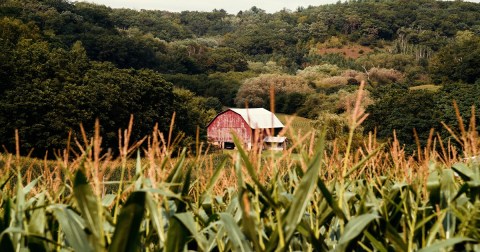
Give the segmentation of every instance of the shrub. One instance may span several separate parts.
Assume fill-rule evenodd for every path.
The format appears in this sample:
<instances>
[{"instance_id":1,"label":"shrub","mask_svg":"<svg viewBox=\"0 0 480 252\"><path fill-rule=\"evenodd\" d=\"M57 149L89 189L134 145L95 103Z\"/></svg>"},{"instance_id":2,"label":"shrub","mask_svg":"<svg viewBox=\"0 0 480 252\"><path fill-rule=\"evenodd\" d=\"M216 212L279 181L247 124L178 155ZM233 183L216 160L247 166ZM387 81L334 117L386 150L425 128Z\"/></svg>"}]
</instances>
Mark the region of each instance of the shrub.
<instances>
[{"instance_id":1,"label":"shrub","mask_svg":"<svg viewBox=\"0 0 480 252\"><path fill-rule=\"evenodd\" d=\"M403 81L404 77L402 73L398 71L393 69L377 68L371 68L368 72L368 77L370 81L373 85L382 85L394 83L401 82Z\"/></svg>"},{"instance_id":2,"label":"shrub","mask_svg":"<svg viewBox=\"0 0 480 252\"><path fill-rule=\"evenodd\" d=\"M343 86L346 86L348 83L349 78L348 77L338 76L335 76L331 77L325 78L315 81L316 83L317 88L326 89L335 88L339 88Z\"/></svg>"},{"instance_id":3,"label":"shrub","mask_svg":"<svg viewBox=\"0 0 480 252\"><path fill-rule=\"evenodd\" d=\"M269 74L264 74L257 77L246 79L238 91L235 102L238 107L242 107L246 104L251 107L266 107L269 105L270 93L270 88L273 87L276 94L296 93L305 94L314 91L303 78L289 75Z\"/></svg>"}]
</instances>

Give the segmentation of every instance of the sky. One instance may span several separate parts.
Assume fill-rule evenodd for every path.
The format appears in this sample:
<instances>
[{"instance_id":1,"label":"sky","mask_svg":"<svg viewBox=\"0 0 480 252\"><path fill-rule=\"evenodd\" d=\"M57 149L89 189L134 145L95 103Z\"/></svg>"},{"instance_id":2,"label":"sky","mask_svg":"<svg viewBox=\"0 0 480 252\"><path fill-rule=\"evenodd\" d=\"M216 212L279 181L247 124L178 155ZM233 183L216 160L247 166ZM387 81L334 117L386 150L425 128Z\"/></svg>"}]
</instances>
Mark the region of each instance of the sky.
<instances>
[{"instance_id":1,"label":"sky","mask_svg":"<svg viewBox=\"0 0 480 252\"><path fill-rule=\"evenodd\" d=\"M190 11L211 11L214 9L223 9L232 14L236 14L242 10L247 10L254 6L264 10L267 12L272 13L279 11L285 8L294 11L300 6L307 7L310 5L315 6L326 4L336 3L337 0L267 0L259 1L261 0L78 0L80 1L93 2L93 3L105 5L114 8L127 8L139 10L141 9L158 10L164 10L173 12Z\"/></svg>"}]
</instances>

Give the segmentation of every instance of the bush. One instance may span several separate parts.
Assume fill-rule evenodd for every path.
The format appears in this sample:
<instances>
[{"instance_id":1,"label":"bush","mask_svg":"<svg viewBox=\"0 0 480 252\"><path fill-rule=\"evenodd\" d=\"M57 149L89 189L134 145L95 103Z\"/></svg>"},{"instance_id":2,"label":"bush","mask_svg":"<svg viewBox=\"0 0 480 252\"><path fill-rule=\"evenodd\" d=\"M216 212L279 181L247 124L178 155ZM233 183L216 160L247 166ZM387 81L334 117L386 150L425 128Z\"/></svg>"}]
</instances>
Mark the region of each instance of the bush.
<instances>
[{"instance_id":1,"label":"bush","mask_svg":"<svg viewBox=\"0 0 480 252\"><path fill-rule=\"evenodd\" d=\"M322 89L340 88L347 85L350 78L341 76L332 76L334 77L330 77L322 79L316 81L316 87Z\"/></svg>"},{"instance_id":2,"label":"bush","mask_svg":"<svg viewBox=\"0 0 480 252\"><path fill-rule=\"evenodd\" d=\"M370 81L374 86L378 85L382 85L395 83L403 81L404 77L402 73L398 71L393 69L377 68L371 68L368 72L368 77Z\"/></svg>"},{"instance_id":3,"label":"bush","mask_svg":"<svg viewBox=\"0 0 480 252\"><path fill-rule=\"evenodd\" d=\"M276 95L293 93L306 94L314 91L303 78L289 75L268 74L264 74L257 77L246 79L238 91L235 102L238 107L244 107L246 103L250 107L268 107L270 98L270 88L273 87Z\"/></svg>"}]
</instances>

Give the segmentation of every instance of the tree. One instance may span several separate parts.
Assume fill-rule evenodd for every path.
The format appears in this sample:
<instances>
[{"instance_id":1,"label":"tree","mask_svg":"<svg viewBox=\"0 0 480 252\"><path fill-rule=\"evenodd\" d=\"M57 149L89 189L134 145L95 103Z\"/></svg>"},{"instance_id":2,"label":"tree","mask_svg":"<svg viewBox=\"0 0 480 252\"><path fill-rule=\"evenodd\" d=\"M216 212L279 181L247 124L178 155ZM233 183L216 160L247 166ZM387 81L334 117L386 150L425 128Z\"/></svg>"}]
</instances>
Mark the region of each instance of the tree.
<instances>
[{"instance_id":1,"label":"tree","mask_svg":"<svg viewBox=\"0 0 480 252\"><path fill-rule=\"evenodd\" d=\"M397 138L401 144L406 144L407 150L412 151L416 149L416 143L413 130L415 129L419 137L420 142L424 147L428 138L430 129L432 128L438 131L442 128L440 123L442 114L438 104L439 98L439 94L431 91L419 90L412 90L390 87L390 91L383 94L374 104L369 106L366 111L369 115L364 124L366 131L372 131L376 130L378 137L385 139L393 136L395 130Z\"/></svg>"},{"instance_id":2,"label":"tree","mask_svg":"<svg viewBox=\"0 0 480 252\"><path fill-rule=\"evenodd\" d=\"M64 149L69 131L78 132L80 122L84 124L88 132L92 132L95 119L100 118L104 147L115 150L118 143L118 128L126 128L131 114L136 117L133 139L138 139L150 133L154 126L158 121L160 130L166 132L169 126L169 121L173 113L173 105L174 98L171 84L166 82L159 74L151 70L118 69L111 63L90 62L81 43L74 44L70 50L58 49L51 49L47 42L33 42L29 40L20 40L13 50L11 78L0 94L0 143L11 149L15 146L14 130L18 128L24 153L34 148L34 155L43 156L46 150Z\"/></svg>"},{"instance_id":3,"label":"tree","mask_svg":"<svg viewBox=\"0 0 480 252\"><path fill-rule=\"evenodd\" d=\"M263 74L259 76L245 80L244 82L238 91L235 102L238 107L244 107L246 103L250 107L268 107L270 99L270 88L274 89L276 95L292 93L299 93L306 94L312 92L312 88L308 86L308 83L301 78L295 76L271 74Z\"/></svg>"},{"instance_id":4,"label":"tree","mask_svg":"<svg viewBox=\"0 0 480 252\"><path fill-rule=\"evenodd\" d=\"M206 66L211 70L209 71L218 72L241 71L247 71L248 67L246 56L232 48L226 47L221 47L219 48L211 49L207 54L207 59Z\"/></svg>"},{"instance_id":5,"label":"tree","mask_svg":"<svg viewBox=\"0 0 480 252\"><path fill-rule=\"evenodd\" d=\"M446 46L440 49L440 51L430 60L430 70L434 80L438 83L450 81L462 81L468 83L475 83L476 80L480 78L480 53L480 37L469 31L464 31L462 32L458 32L454 40Z\"/></svg>"}]
</instances>

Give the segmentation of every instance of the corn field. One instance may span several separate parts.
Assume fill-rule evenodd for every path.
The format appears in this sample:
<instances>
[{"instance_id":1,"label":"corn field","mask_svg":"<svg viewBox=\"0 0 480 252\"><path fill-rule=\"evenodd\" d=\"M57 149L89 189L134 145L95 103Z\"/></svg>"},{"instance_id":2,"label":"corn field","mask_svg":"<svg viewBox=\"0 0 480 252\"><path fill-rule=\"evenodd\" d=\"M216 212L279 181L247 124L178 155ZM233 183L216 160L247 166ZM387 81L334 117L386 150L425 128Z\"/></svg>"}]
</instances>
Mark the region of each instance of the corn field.
<instances>
[{"instance_id":1,"label":"corn field","mask_svg":"<svg viewBox=\"0 0 480 252\"><path fill-rule=\"evenodd\" d=\"M313 133L286 132L294 144L281 155L263 156L258 149L246 150L236 138L237 150L227 155L212 154L200 144L196 146L198 154L190 154L185 149L177 153L173 147L176 141L155 129L152 135L140 142L129 143L132 124L120 136L119 157L102 152L98 123L96 133L91 139L75 140L71 148L59 153L55 162L37 160L36 164L27 161L18 154L1 154L0 159L0 251L463 251L480 251L480 161L472 157L477 153L479 140L472 126L469 130L461 128L459 134L450 129L453 137L462 148L458 150L451 144L444 144L433 132L428 146L420 147L415 156L407 155L395 139L389 143L378 143L373 134L366 138L362 147L356 150L351 149L351 137L344 153L334 148L327 150L321 133L316 141ZM366 116L357 106L351 110L351 135Z\"/></svg>"}]
</instances>

